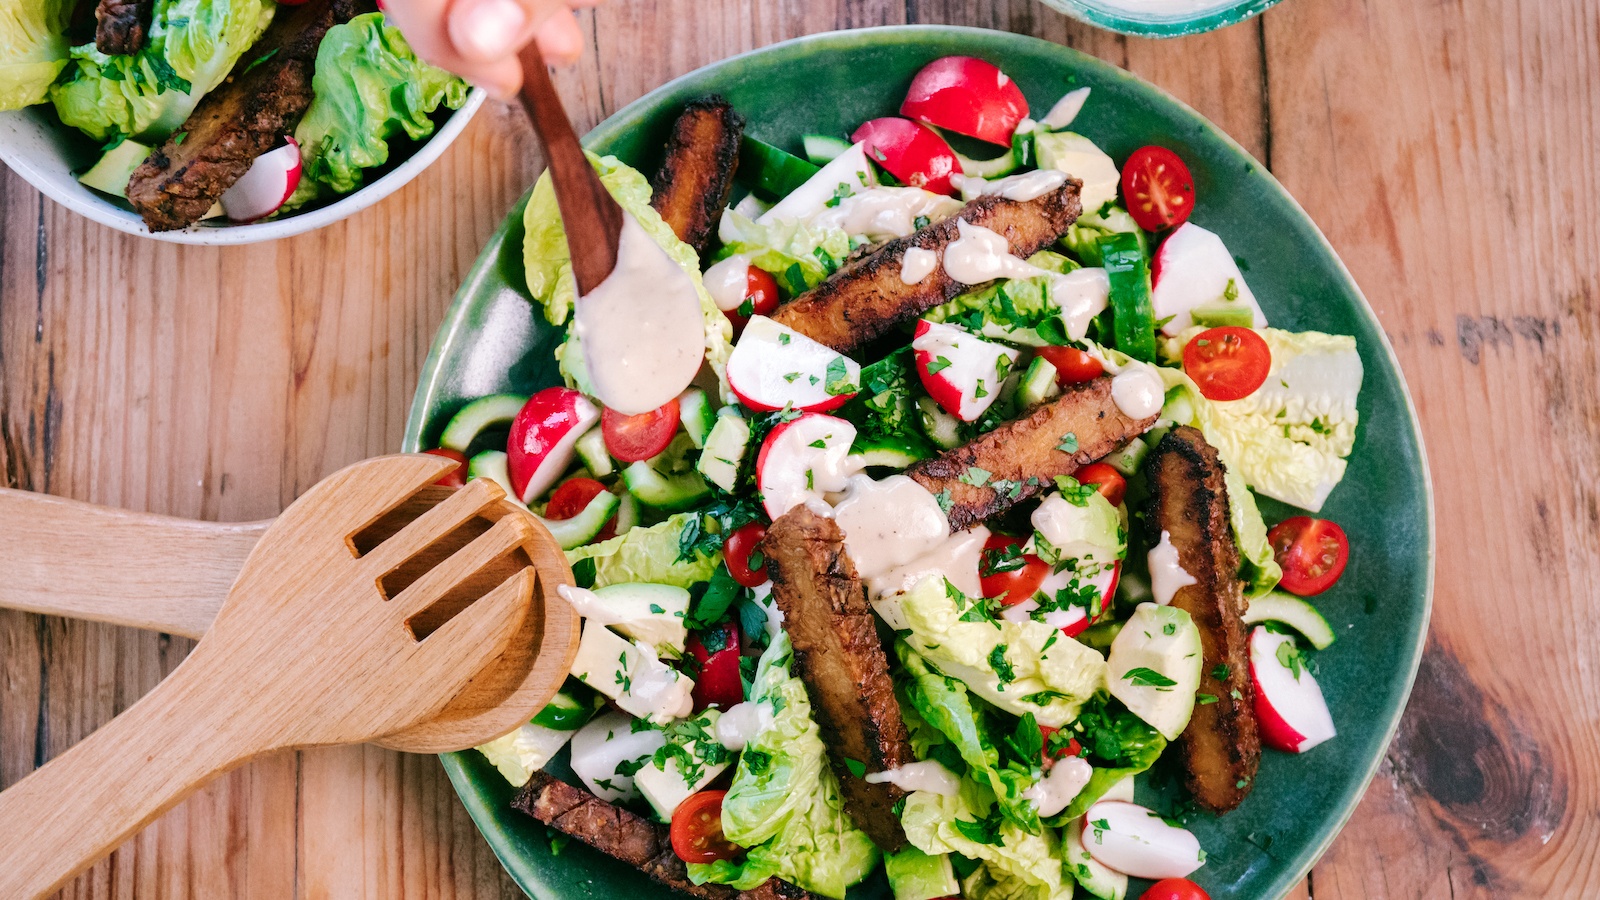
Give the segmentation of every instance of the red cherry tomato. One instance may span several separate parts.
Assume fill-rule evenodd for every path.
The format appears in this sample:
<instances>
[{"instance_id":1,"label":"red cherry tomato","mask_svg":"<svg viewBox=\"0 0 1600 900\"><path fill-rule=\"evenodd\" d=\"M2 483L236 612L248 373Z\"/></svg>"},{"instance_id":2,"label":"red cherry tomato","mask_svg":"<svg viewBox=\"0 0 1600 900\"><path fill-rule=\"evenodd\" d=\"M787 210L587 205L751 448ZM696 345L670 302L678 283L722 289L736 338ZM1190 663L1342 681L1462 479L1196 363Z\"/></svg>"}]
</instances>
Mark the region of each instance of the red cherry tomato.
<instances>
[{"instance_id":1,"label":"red cherry tomato","mask_svg":"<svg viewBox=\"0 0 1600 900\"><path fill-rule=\"evenodd\" d=\"M1054 727L1039 724L1040 732L1045 744L1043 754L1046 760L1050 761L1079 755L1081 751L1081 744L1074 738L1070 738L1065 745L1052 753L1050 743L1051 736L1059 730Z\"/></svg>"},{"instance_id":2,"label":"red cherry tomato","mask_svg":"<svg viewBox=\"0 0 1600 900\"><path fill-rule=\"evenodd\" d=\"M1122 189L1129 213L1140 227L1148 231L1157 231L1178 226L1188 219L1192 211L1195 195L1192 176L1180 157L1172 151L1160 146L1150 145L1135 151L1124 166L1121 178Z\"/></svg>"},{"instance_id":3,"label":"red cherry tomato","mask_svg":"<svg viewBox=\"0 0 1600 900\"><path fill-rule=\"evenodd\" d=\"M1156 882L1141 895L1140 900L1210 900L1210 895L1191 880L1180 878L1168 878Z\"/></svg>"},{"instance_id":4,"label":"red cherry tomato","mask_svg":"<svg viewBox=\"0 0 1600 900\"><path fill-rule=\"evenodd\" d=\"M1126 480L1115 468L1105 462L1097 462L1081 468L1074 475L1080 484L1096 486L1098 492L1114 506L1122 504L1126 491Z\"/></svg>"},{"instance_id":5,"label":"red cherry tomato","mask_svg":"<svg viewBox=\"0 0 1600 900\"><path fill-rule=\"evenodd\" d=\"M606 490L605 486L597 480L579 477L568 480L557 487L552 493L545 512L545 517L552 520L563 520L572 518L580 514L594 498ZM616 536L617 517L613 516L595 538L595 542L602 542Z\"/></svg>"},{"instance_id":6,"label":"red cherry tomato","mask_svg":"<svg viewBox=\"0 0 1600 900\"><path fill-rule=\"evenodd\" d=\"M1020 549L1024 542L1018 538L1000 534L993 534L986 540L979 567L980 583L985 598L1000 599L1002 605L1009 606L1021 603L1032 598L1050 571L1050 566L1037 556L1030 554L1021 554Z\"/></svg>"},{"instance_id":7,"label":"red cherry tomato","mask_svg":"<svg viewBox=\"0 0 1600 900\"><path fill-rule=\"evenodd\" d=\"M1301 596L1312 596L1327 590L1341 577L1349 558L1349 544L1346 534L1335 522L1298 515L1282 521L1268 531L1268 541L1283 572L1279 586L1288 592Z\"/></svg>"},{"instance_id":8,"label":"red cherry tomato","mask_svg":"<svg viewBox=\"0 0 1600 900\"><path fill-rule=\"evenodd\" d=\"M767 315L776 310L779 304L779 295L777 283L771 274L753 265L748 268L745 298L750 304L751 310L750 315ZM741 332L748 321L748 316L737 310L723 311L732 325L736 335Z\"/></svg>"},{"instance_id":9,"label":"red cherry tomato","mask_svg":"<svg viewBox=\"0 0 1600 900\"><path fill-rule=\"evenodd\" d=\"M1017 126L1030 110L1021 89L995 65L984 60L962 56L952 56L935 60L924 67L913 79L900 112L902 116L995 144L1009 146Z\"/></svg>"},{"instance_id":10,"label":"red cherry tomato","mask_svg":"<svg viewBox=\"0 0 1600 900\"><path fill-rule=\"evenodd\" d=\"M1037 349L1036 353L1052 364L1057 370L1056 380L1059 387L1087 382L1103 374L1104 370L1101 362L1085 351L1074 347L1060 346L1045 346Z\"/></svg>"},{"instance_id":11,"label":"red cherry tomato","mask_svg":"<svg viewBox=\"0 0 1600 900\"><path fill-rule=\"evenodd\" d=\"M728 622L704 632L692 634L686 642L686 649L699 664L692 695L696 712L713 706L726 710L744 700L740 669L741 646L739 628L732 622Z\"/></svg>"},{"instance_id":12,"label":"red cherry tomato","mask_svg":"<svg viewBox=\"0 0 1600 900\"><path fill-rule=\"evenodd\" d=\"M754 588L769 581L764 559L751 559L759 556L755 548L766 537L767 527L758 522L750 522L733 531L726 540L723 547L724 559L734 580L744 587Z\"/></svg>"},{"instance_id":13,"label":"red cherry tomato","mask_svg":"<svg viewBox=\"0 0 1600 900\"><path fill-rule=\"evenodd\" d=\"M1218 401L1238 400L1251 394L1263 384L1271 370L1271 352L1265 341L1258 333L1246 327L1229 326L1207 329L1190 340L1183 350L1183 368L1207 399Z\"/></svg>"},{"instance_id":14,"label":"red cherry tomato","mask_svg":"<svg viewBox=\"0 0 1600 900\"><path fill-rule=\"evenodd\" d=\"M601 424L604 442L609 453L619 461L631 463L651 458L666 450L677 430L679 422L679 403L674 399L657 409L640 415L628 416L608 408L603 411Z\"/></svg>"},{"instance_id":15,"label":"red cherry tomato","mask_svg":"<svg viewBox=\"0 0 1600 900\"><path fill-rule=\"evenodd\" d=\"M460 488L465 485L466 477L466 456L459 451L445 448L435 448L423 451L423 452L453 460L458 463L457 468L438 479L434 484L441 486Z\"/></svg>"},{"instance_id":16,"label":"red cherry tomato","mask_svg":"<svg viewBox=\"0 0 1600 900\"><path fill-rule=\"evenodd\" d=\"M952 175L961 173L962 169L952 150L940 136L925 126L907 119L887 117L868 121L859 127L850 138L854 142L864 142L866 154L901 182L937 193L955 195L950 179Z\"/></svg>"},{"instance_id":17,"label":"red cherry tomato","mask_svg":"<svg viewBox=\"0 0 1600 900\"><path fill-rule=\"evenodd\" d=\"M721 790L699 791L684 801L673 814L670 829L670 841L677 856L687 863L708 863L720 860L733 860L744 852L724 836L722 825L722 807L727 791Z\"/></svg>"}]
</instances>

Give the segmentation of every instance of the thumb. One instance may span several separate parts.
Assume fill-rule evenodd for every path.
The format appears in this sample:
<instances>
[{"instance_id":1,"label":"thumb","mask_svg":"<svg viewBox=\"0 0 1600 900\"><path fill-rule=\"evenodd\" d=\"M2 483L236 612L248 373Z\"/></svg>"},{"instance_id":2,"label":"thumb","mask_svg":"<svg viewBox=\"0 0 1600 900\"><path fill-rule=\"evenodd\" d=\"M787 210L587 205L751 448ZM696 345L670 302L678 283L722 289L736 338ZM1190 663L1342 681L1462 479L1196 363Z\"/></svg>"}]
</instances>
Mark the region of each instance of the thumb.
<instances>
[{"instance_id":1,"label":"thumb","mask_svg":"<svg viewBox=\"0 0 1600 900\"><path fill-rule=\"evenodd\" d=\"M487 64L498 62L515 53L532 40L553 15L559 13L570 18L567 5L561 0L454 0L446 15L447 33L456 52L468 63Z\"/></svg>"}]
</instances>

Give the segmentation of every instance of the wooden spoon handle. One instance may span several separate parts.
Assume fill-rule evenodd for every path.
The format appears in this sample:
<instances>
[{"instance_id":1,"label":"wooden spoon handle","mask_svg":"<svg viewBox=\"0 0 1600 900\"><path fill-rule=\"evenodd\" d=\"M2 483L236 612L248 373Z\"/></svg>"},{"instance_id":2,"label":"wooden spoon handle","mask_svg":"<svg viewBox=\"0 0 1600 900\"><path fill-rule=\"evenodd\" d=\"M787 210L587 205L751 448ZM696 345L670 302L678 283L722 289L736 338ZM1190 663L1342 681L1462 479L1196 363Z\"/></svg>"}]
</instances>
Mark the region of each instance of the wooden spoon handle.
<instances>
[{"instance_id":1,"label":"wooden spoon handle","mask_svg":"<svg viewBox=\"0 0 1600 900\"><path fill-rule=\"evenodd\" d=\"M195 638L205 634L250 552L270 523L210 523L108 508L30 492L0 489L0 535L6 535L0 550L0 607L111 623Z\"/></svg>"}]
</instances>

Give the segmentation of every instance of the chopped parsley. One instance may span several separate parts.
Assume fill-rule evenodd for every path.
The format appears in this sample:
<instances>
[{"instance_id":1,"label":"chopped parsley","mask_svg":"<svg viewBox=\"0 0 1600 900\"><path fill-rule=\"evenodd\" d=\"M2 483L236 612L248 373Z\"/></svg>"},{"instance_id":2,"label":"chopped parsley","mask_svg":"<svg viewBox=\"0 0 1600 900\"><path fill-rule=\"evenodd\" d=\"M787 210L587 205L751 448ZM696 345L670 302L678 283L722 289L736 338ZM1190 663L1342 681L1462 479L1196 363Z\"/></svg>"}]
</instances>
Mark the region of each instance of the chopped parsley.
<instances>
[{"instance_id":1,"label":"chopped parsley","mask_svg":"<svg viewBox=\"0 0 1600 900\"><path fill-rule=\"evenodd\" d=\"M1007 644L998 644L991 651L987 659L990 666L995 670L999 683L999 688L1002 692L1006 684L1016 680L1014 668L1005 655L1008 648Z\"/></svg>"},{"instance_id":2,"label":"chopped parsley","mask_svg":"<svg viewBox=\"0 0 1600 900\"><path fill-rule=\"evenodd\" d=\"M1063 498L1073 505L1081 507L1087 506L1090 497L1097 492L1097 486L1090 484L1082 484L1076 479L1071 476L1061 475L1054 478L1058 490Z\"/></svg>"},{"instance_id":3,"label":"chopped parsley","mask_svg":"<svg viewBox=\"0 0 1600 900\"><path fill-rule=\"evenodd\" d=\"M1136 686L1154 687L1160 690L1170 690L1177 682L1147 667L1134 667L1121 677Z\"/></svg>"},{"instance_id":4,"label":"chopped parsley","mask_svg":"<svg viewBox=\"0 0 1600 900\"><path fill-rule=\"evenodd\" d=\"M975 843L996 846L1003 845L1004 841L1000 833L1000 826L1003 820L1003 813L998 808L978 822L955 819L952 824L959 833Z\"/></svg>"},{"instance_id":5,"label":"chopped parsley","mask_svg":"<svg viewBox=\"0 0 1600 900\"><path fill-rule=\"evenodd\" d=\"M977 466L970 466L956 479L960 482L976 487L982 487L988 483L992 473Z\"/></svg>"},{"instance_id":6,"label":"chopped parsley","mask_svg":"<svg viewBox=\"0 0 1600 900\"><path fill-rule=\"evenodd\" d=\"M850 378L846 361L843 356L836 356L828 365L826 371L826 380L824 388L828 395L833 396L852 394L856 393L859 389L855 381Z\"/></svg>"},{"instance_id":7,"label":"chopped parsley","mask_svg":"<svg viewBox=\"0 0 1600 900\"><path fill-rule=\"evenodd\" d=\"M927 373L930 375L936 374L948 368L952 365L951 361L942 355L937 357L927 365Z\"/></svg>"},{"instance_id":8,"label":"chopped parsley","mask_svg":"<svg viewBox=\"0 0 1600 900\"><path fill-rule=\"evenodd\" d=\"M845 758L844 762L847 768L854 777L859 778L864 778L866 771L865 765L860 761L850 758Z\"/></svg>"},{"instance_id":9,"label":"chopped parsley","mask_svg":"<svg viewBox=\"0 0 1600 900\"><path fill-rule=\"evenodd\" d=\"M1080 448L1080 441L1074 432L1069 432L1062 436L1062 441L1058 444L1057 449L1063 452L1071 454L1077 452Z\"/></svg>"}]
</instances>

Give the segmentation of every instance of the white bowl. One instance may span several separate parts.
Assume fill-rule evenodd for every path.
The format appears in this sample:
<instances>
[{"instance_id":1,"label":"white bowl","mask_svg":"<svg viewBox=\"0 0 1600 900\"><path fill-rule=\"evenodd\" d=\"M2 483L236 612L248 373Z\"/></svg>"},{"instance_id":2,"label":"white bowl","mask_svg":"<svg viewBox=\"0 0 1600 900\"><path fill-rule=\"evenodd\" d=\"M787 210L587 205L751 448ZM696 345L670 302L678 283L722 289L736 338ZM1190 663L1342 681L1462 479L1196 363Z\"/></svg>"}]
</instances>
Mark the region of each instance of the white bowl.
<instances>
[{"instance_id":1,"label":"white bowl","mask_svg":"<svg viewBox=\"0 0 1600 900\"><path fill-rule=\"evenodd\" d=\"M473 89L460 110L455 110L413 154L394 165L384 175L331 203L276 219L247 224L203 222L186 230L152 233L127 204L80 184L76 176L93 164L99 153L92 141L54 119L47 105L0 113L0 160L51 199L90 219L124 232L174 243L202 245L233 245L280 239L315 230L365 209L402 187L435 160L462 131L487 97L483 90Z\"/></svg>"}]
</instances>

